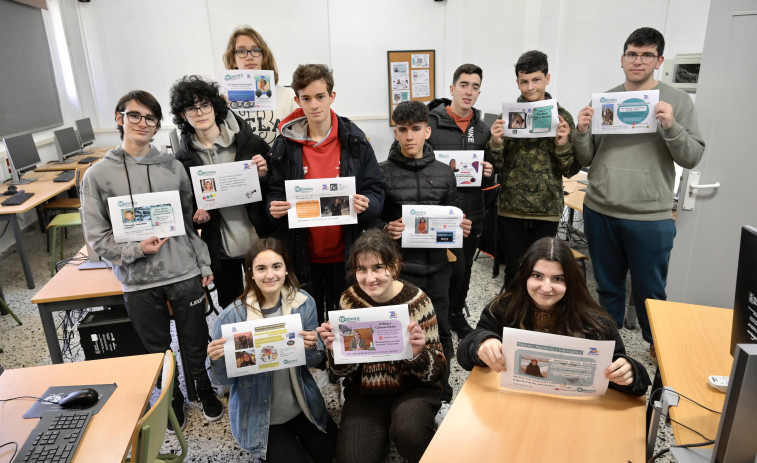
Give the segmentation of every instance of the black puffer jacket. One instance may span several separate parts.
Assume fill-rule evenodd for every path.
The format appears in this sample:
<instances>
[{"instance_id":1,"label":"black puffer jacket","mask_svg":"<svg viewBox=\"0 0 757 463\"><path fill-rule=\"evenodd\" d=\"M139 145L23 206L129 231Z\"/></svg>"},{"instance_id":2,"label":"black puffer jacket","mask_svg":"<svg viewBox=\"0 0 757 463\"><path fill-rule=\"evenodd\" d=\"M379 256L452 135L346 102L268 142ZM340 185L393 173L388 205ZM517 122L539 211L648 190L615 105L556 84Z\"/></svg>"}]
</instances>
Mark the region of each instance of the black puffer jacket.
<instances>
[{"instance_id":1,"label":"black puffer jacket","mask_svg":"<svg viewBox=\"0 0 757 463\"><path fill-rule=\"evenodd\" d=\"M253 133L249 125L241 118L235 114L234 115L240 129L235 136L236 152L235 161L249 160L255 155L260 154L267 158L269 147L265 141ZM221 259L221 248L220 213L218 209L209 211L210 220L202 224L195 224L195 228L202 230L201 237L208 247L211 259L211 269L216 273L220 271ZM265 198L267 191L267 185L268 175L260 178L263 201L245 204L245 208L249 219L259 237L265 237L269 235L273 228L265 212ZM204 165L201 157L191 143L191 134L181 133L180 150L174 155L183 165L190 177L189 168ZM196 210L196 201L193 201L193 215Z\"/></svg>"},{"instance_id":2,"label":"black puffer jacket","mask_svg":"<svg viewBox=\"0 0 757 463\"><path fill-rule=\"evenodd\" d=\"M456 193L456 183L453 171L448 165L435 160L434 151L427 142L424 146L423 158L411 159L402 155L398 142L395 141L390 149L387 161L381 162L380 167L386 183L386 196L382 213L377 225L382 228L388 223L402 217L402 205L455 205ZM442 270L448 261L445 249L409 249L403 249L404 266L402 272L410 275L423 276Z\"/></svg>"},{"instance_id":3,"label":"black puffer jacket","mask_svg":"<svg viewBox=\"0 0 757 463\"><path fill-rule=\"evenodd\" d=\"M430 111L428 123L432 130L428 142L434 150L484 150L490 138L490 128L482 121L482 115L479 110L472 108L473 116L466 131L462 132L451 116L447 113L446 109L451 103L450 99L443 98L431 101L428 106ZM475 187L462 187L457 189L457 199L454 205L458 207L466 214L467 218L476 223L484 220L484 202L481 188ZM492 186L492 177L483 179L482 187Z\"/></svg>"}]
</instances>

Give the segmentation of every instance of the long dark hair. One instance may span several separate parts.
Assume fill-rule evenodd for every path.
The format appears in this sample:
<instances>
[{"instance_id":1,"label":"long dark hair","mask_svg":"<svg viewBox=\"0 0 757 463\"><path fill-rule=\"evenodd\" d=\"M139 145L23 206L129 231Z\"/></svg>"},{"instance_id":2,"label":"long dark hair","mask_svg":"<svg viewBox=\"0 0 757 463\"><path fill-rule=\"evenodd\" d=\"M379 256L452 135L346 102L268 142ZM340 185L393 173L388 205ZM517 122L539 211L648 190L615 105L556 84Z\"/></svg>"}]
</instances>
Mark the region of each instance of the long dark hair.
<instances>
[{"instance_id":1,"label":"long dark hair","mask_svg":"<svg viewBox=\"0 0 757 463\"><path fill-rule=\"evenodd\" d=\"M264 302L264 297L261 291L253 279L253 264L254 260L261 252L268 251L272 251L281 256L284 262L287 273L285 277L284 287L291 290L289 297L294 298L295 293L301 288L298 280L294 273L288 254L284 248L283 244L277 238L264 238L258 240L253 246L246 258L244 273L244 291L238 298L242 304L249 308L256 309L247 303L248 297L252 294L259 303Z\"/></svg>"},{"instance_id":2,"label":"long dark hair","mask_svg":"<svg viewBox=\"0 0 757 463\"><path fill-rule=\"evenodd\" d=\"M522 258L515 278L508 286L507 291L499 296L492 302L490 311L502 322L503 326L524 329L532 325L532 317L536 307L527 290L527 282L537 261L542 260L556 262L561 265L565 279L566 291L563 298L551 309L557 313L553 333L569 336L584 338L593 336L603 339L611 337L610 323L613 323L605 311L591 296L586 285L581 271L567 244L555 238L546 237L539 240L530 246Z\"/></svg>"}]
</instances>

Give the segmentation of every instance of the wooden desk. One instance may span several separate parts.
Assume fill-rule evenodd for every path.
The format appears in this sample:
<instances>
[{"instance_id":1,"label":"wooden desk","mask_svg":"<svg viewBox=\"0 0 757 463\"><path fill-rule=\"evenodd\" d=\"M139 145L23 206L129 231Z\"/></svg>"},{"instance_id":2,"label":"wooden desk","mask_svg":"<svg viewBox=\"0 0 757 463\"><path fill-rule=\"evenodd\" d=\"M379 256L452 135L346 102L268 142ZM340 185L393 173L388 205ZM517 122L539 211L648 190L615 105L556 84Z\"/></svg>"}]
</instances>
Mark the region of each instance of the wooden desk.
<instances>
[{"instance_id":1,"label":"wooden desk","mask_svg":"<svg viewBox=\"0 0 757 463\"><path fill-rule=\"evenodd\" d=\"M645 458L645 397L633 397L610 389L605 396L580 398L560 397L541 394L510 391L499 387L499 375L488 368L475 367L454 402L450 410L422 458L421 462L434 463L445 461L490 462L623 462L643 463Z\"/></svg>"},{"instance_id":2,"label":"wooden desk","mask_svg":"<svg viewBox=\"0 0 757 463\"><path fill-rule=\"evenodd\" d=\"M148 401L163 363L164 354L145 355L7 370L0 377L0 399L28 395L40 397L48 387L76 385L117 383L117 387L100 412L92 417L72 462L115 462L124 460L129 450L137 422L148 405ZM3 442L14 441L21 447L38 422L38 419L22 419L23 414L34 404L32 399L19 399L0 404L0 434ZM0 461L8 461L13 452L13 445L0 449Z\"/></svg>"},{"instance_id":3,"label":"wooden desk","mask_svg":"<svg viewBox=\"0 0 757 463\"><path fill-rule=\"evenodd\" d=\"M564 204L574 211L583 212L583 203L585 196L585 191L578 191L581 189L585 189L588 185L581 183L577 180L586 180L588 175L584 172L580 172L569 179L563 177L563 189L569 193L564 196Z\"/></svg>"},{"instance_id":4,"label":"wooden desk","mask_svg":"<svg viewBox=\"0 0 757 463\"><path fill-rule=\"evenodd\" d=\"M660 374L664 385L714 410L722 410L726 394L717 391L708 385L708 375L730 376L733 359L730 354L730 338L733 310L648 299L646 304L655 345ZM669 409L672 418L700 432L708 438L715 439L721 416L706 410L682 398L678 405ZM701 442L701 437L673 422L672 426L677 445Z\"/></svg>"},{"instance_id":5,"label":"wooden desk","mask_svg":"<svg viewBox=\"0 0 757 463\"><path fill-rule=\"evenodd\" d=\"M60 163L57 161L44 164L36 168L34 172L57 171L74 170L74 169L86 167L97 162L110 150L114 148L114 146L109 146L105 147L95 147L90 153L73 156L72 159L79 160L88 157L98 157L99 159L89 164L78 164L78 162L64 163Z\"/></svg>"},{"instance_id":6,"label":"wooden desk","mask_svg":"<svg viewBox=\"0 0 757 463\"><path fill-rule=\"evenodd\" d=\"M123 293L121 283L115 278L112 269L102 269L80 270L75 263L70 263L65 266L32 298L31 302L37 305L52 363L63 363L62 355L53 318L53 312L73 310L94 307L119 305L123 304ZM86 246L79 251L86 255Z\"/></svg>"},{"instance_id":7,"label":"wooden desk","mask_svg":"<svg viewBox=\"0 0 757 463\"><path fill-rule=\"evenodd\" d=\"M35 288L32 272L29 263L18 222L18 215L37 207L48 200L69 189L74 186L74 178L70 181L57 183L52 181L58 174L54 172L39 172L34 174L29 175L28 178L38 178L38 180L29 184L19 185L17 189L35 193L33 196L20 205L16 206L0 206L0 221L10 221L12 227L20 260L23 268L28 288L31 289ZM45 222L39 210L37 210L38 219L40 224ZM5 198L0 196L0 203Z\"/></svg>"}]
</instances>

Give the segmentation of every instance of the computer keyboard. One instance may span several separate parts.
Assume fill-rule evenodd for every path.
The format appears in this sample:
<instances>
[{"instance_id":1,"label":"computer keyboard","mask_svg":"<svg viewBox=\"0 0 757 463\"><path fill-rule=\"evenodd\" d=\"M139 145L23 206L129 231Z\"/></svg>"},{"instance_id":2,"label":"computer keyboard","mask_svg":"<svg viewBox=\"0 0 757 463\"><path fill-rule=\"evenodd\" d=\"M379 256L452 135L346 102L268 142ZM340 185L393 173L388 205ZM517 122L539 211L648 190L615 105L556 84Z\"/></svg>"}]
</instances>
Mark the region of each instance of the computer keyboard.
<instances>
[{"instance_id":1,"label":"computer keyboard","mask_svg":"<svg viewBox=\"0 0 757 463\"><path fill-rule=\"evenodd\" d=\"M78 162L78 164L89 164L99 159L99 157L95 156L90 156L80 159Z\"/></svg>"},{"instance_id":2,"label":"computer keyboard","mask_svg":"<svg viewBox=\"0 0 757 463\"><path fill-rule=\"evenodd\" d=\"M69 463L72 459L92 415L92 411L61 411L44 414L35 428L29 436L18 454L16 461L25 463L40 462Z\"/></svg>"},{"instance_id":3,"label":"computer keyboard","mask_svg":"<svg viewBox=\"0 0 757 463\"><path fill-rule=\"evenodd\" d=\"M11 196L4 200L2 203L3 206L15 206L20 205L30 198L35 194L31 192L29 194L23 190L19 190Z\"/></svg>"},{"instance_id":4,"label":"computer keyboard","mask_svg":"<svg viewBox=\"0 0 757 463\"><path fill-rule=\"evenodd\" d=\"M75 175L75 171L71 170L67 171L64 171L58 175L58 176L53 179L53 182L58 182L58 183L71 181L74 177Z\"/></svg>"}]
</instances>

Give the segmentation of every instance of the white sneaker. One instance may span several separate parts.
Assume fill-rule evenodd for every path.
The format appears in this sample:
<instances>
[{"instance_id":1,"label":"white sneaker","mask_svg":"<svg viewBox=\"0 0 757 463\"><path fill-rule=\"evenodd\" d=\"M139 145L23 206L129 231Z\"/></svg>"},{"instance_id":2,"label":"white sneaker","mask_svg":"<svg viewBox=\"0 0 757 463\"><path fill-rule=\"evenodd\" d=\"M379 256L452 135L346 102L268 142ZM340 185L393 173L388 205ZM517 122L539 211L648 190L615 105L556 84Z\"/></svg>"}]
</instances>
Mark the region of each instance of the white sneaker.
<instances>
[{"instance_id":1,"label":"white sneaker","mask_svg":"<svg viewBox=\"0 0 757 463\"><path fill-rule=\"evenodd\" d=\"M448 402L442 402L441 406L437 413L435 417L435 423L437 427L438 428L447 414L451 406L452 405Z\"/></svg>"}]
</instances>

